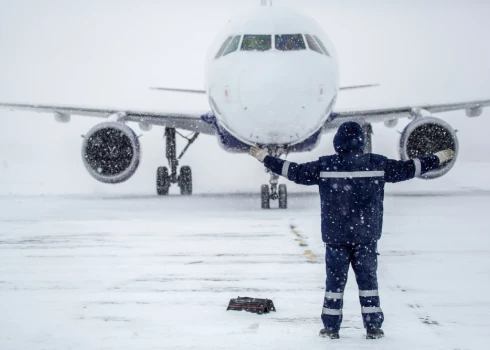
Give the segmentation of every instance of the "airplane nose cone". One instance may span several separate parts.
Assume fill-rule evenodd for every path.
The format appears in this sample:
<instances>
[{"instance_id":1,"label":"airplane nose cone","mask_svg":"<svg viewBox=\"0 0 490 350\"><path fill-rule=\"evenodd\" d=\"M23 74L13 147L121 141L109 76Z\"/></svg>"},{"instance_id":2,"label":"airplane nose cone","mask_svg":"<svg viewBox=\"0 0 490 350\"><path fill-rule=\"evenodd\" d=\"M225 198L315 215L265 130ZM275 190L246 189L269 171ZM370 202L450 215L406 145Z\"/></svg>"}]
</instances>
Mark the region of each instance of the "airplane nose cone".
<instances>
[{"instance_id":1,"label":"airplane nose cone","mask_svg":"<svg viewBox=\"0 0 490 350\"><path fill-rule=\"evenodd\" d=\"M311 97L311 86L309 75L300 68L291 70L291 65L281 65L277 59L273 65L259 64L249 67L241 72L239 83L239 92L242 115L249 120L249 125L254 125L254 129L250 131L250 139L255 142L262 143L290 143L302 137L307 130L308 114L308 108Z\"/></svg>"}]
</instances>

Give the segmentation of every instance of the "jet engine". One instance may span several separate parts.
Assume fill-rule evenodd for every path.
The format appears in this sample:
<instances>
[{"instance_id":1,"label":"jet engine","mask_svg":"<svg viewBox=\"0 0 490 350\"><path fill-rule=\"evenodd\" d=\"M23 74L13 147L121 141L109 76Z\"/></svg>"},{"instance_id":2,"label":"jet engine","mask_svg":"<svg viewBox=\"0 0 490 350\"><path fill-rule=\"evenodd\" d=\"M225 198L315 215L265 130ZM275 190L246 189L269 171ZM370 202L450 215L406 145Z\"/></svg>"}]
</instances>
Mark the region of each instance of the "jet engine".
<instances>
[{"instance_id":1,"label":"jet engine","mask_svg":"<svg viewBox=\"0 0 490 350\"><path fill-rule=\"evenodd\" d=\"M448 124L442 120L432 117L423 117L415 120L408 125L401 134L399 149L400 155L402 160L407 160L433 154L439 151L447 149L452 149L455 153L454 159L438 169L432 171L420 176L420 178L427 179L434 179L442 176L449 172L455 163L458 154L459 148L458 140L456 135L456 131Z\"/></svg>"},{"instance_id":2,"label":"jet engine","mask_svg":"<svg viewBox=\"0 0 490 350\"><path fill-rule=\"evenodd\" d=\"M94 127L85 135L82 147L82 158L85 166L92 177L101 182L114 184L123 182L129 179L136 171L140 161L140 145L139 140L133 130L124 124L117 122L112 121L99 124Z\"/></svg>"}]
</instances>

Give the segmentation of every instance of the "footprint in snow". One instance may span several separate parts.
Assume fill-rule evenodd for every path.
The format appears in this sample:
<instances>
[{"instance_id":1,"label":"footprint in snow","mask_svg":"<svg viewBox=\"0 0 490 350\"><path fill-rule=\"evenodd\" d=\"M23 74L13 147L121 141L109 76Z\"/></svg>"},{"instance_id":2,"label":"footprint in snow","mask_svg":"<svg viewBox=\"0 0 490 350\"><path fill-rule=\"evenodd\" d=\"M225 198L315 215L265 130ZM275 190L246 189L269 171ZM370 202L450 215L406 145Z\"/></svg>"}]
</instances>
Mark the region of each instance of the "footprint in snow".
<instances>
[{"instance_id":1,"label":"footprint in snow","mask_svg":"<svg viewBox=\"0 0 490 350\"><path fill-rule=\"evenodd\" d=\"M260 323L256 322L258 323L254 323L249 326L248 329L250 331L253 333L257 332L258 328L259 330Z\"/></svg>"}]
</instances>

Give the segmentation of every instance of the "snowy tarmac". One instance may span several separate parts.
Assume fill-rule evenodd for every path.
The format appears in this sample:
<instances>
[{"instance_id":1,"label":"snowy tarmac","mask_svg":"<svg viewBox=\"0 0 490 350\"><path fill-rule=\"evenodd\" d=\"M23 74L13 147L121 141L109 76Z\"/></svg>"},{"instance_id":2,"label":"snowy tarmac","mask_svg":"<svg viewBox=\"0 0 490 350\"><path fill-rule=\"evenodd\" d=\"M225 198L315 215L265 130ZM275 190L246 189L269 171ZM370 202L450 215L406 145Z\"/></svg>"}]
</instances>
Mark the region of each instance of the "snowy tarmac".
<instances>
[{"instance_id":1,"label":"snowy tarmac","mask_svg":"<svg viewBox=\"0 0 490 350\"><path fill-rule=\"evenodd\" d=\"M365 340L355 281L351 270L345 295L343 327L340 340L332 341L318 337L324 289L324 249L320 234L319 199L318 195L290 195L290 210L259 210L259 197L248 195L178 197L160 198L153 196L0 196L0 349L118 349L460 349L487 349L490 341L490 243L489 216L490 192L486 191L440 192L429 196L419 193L388 196L386 200L384 232L380 245L379 273L381 304L385 314L386 338L376 341ZM238 296L247 296L273 299L278 312L260 316L244 312L225 311L229 300Z\"/></svg>"}]
</instances>

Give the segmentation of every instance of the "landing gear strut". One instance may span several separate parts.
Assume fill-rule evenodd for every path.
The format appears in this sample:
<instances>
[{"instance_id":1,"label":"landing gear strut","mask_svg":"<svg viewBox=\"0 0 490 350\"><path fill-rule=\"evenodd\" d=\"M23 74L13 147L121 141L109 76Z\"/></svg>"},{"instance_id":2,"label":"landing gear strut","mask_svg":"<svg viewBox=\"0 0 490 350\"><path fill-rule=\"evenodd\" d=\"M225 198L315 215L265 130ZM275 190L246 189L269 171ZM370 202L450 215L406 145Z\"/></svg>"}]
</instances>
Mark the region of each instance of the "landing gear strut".
<instances>
[{"instance_id":1,"label":"landing gear strut","mask_svg":"<svg viewBox=\"0 0 490 350\"><path fill-rule=\"evenodd\" d=\"M365 148L364 153L372 153L373 149L372 137L373 133L372 125L370 124L365 124L361 126L363 130L365 135L365 141L366 145Z\"/></svg>"},{"instance_id":2,"label":"landing gear strut","mask_svg":"<svg viewBox=\"0 0 490 350\"><path fill-rule=\"evenodd\" d=\"M182 166L180 169L180 175L178 175L178 169L179 161L186 152L192 143L196 140L200 133L195 133L192 137L188 138L180 134L173 128L165 128L166 148L166 156L169 164L170 170L166 167L162 166L157 169L156 183L157 193L159 195L168 195L171 184L178 184L181 195L192 195L192 169L188 166ZM177 158L176 145L176 134L178 134L187 140L188 144Z\"/></svg>"},{"instance_id":3,"label":"landing gear strut","mask_svg":"<svg viewBox=\"0 0 490 350\"><path fill-rule=\"evenodd\" d=\"M279 180L279 176L269 170L267 170L270 176L269 185L265 184L261 186L261 205L262 209L270 209L270 200L279 200L279 209L287 209L288 204L287 187L285 184L278 184ZM273 155L275 157L280 157L284 152L283 148L278 150L269 150L269 154Z\"/></svg>"}]
</instances>

